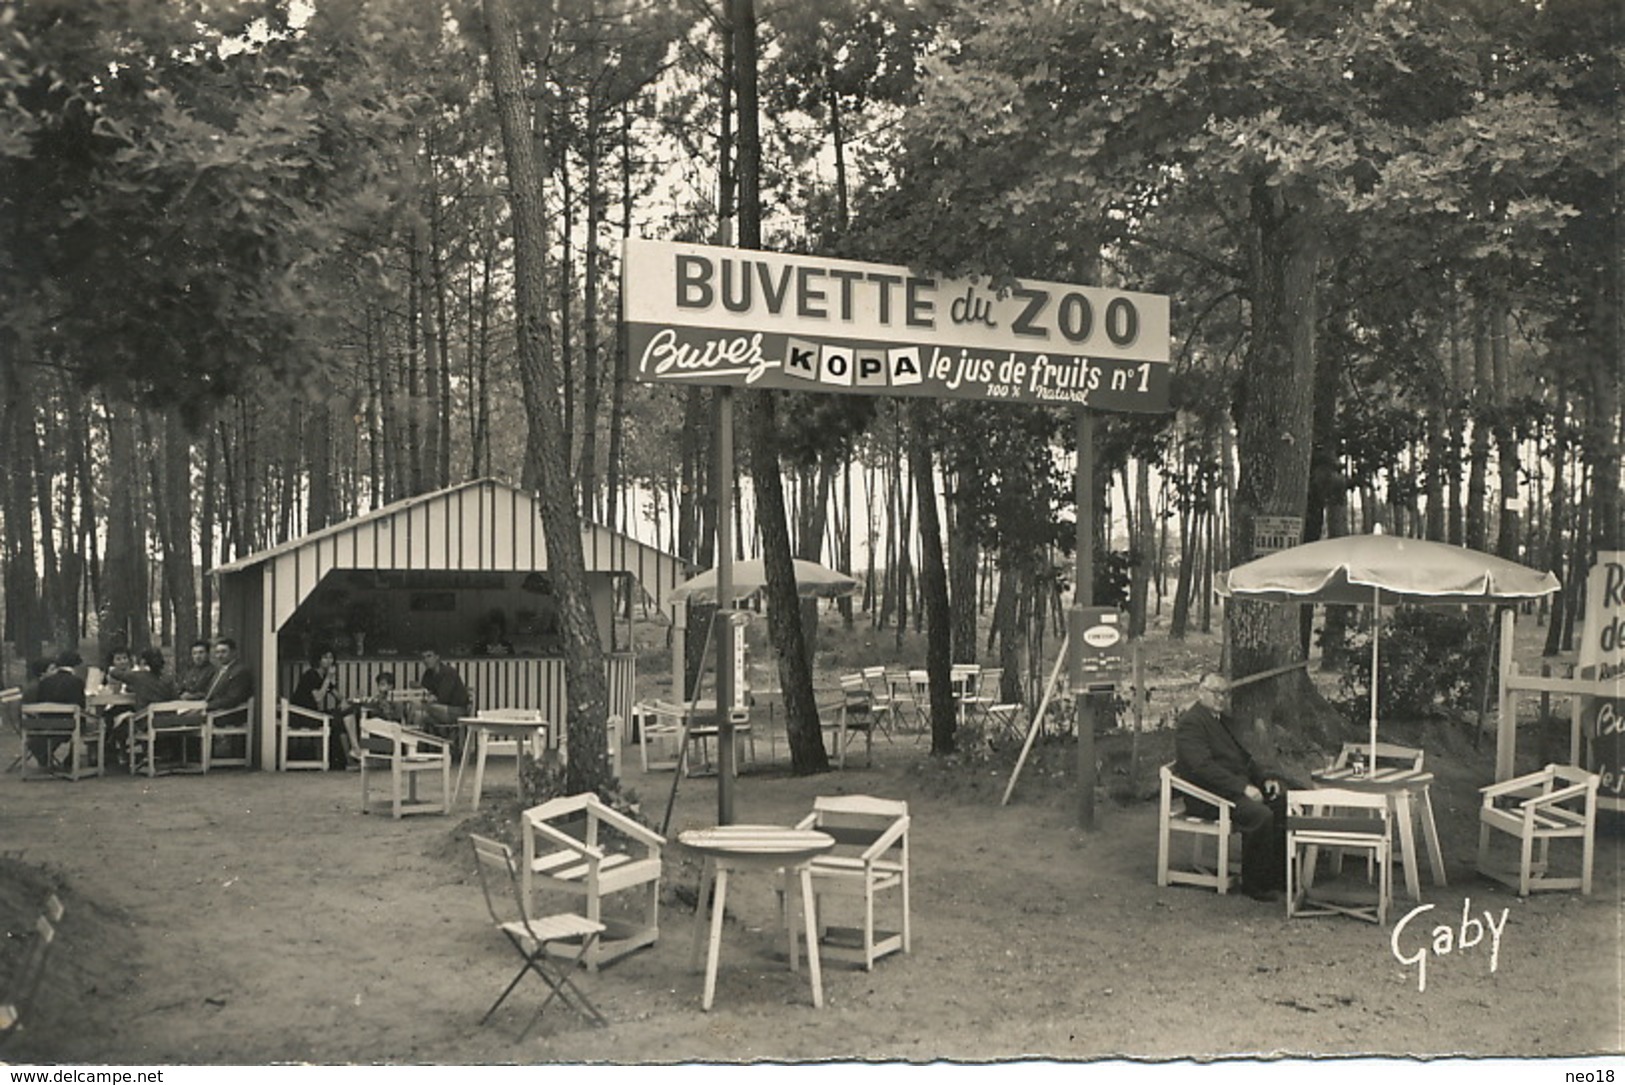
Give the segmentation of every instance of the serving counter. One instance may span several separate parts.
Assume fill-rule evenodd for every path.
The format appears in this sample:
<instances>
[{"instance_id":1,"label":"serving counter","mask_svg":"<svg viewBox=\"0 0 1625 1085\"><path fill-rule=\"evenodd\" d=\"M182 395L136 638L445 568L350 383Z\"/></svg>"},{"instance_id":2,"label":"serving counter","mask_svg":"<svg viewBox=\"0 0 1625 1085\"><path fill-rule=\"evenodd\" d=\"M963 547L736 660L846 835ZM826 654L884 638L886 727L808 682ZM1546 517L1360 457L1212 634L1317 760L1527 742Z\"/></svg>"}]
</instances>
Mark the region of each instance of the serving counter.
<instances>
[{"instance_id":1,"label":"serving counter","mask_svg":"<svg viewBox=\"0 0 1625 1085\"><path fill-rule=\"evenodd\" d=\"M471 695L470 709L533 709L541 711L548 721L561 725L566 717L565 660L561 657L442 657L442 662L453 667L461 676ZM376 656L338 659L336 687L343 698L362 699L371 695L376 674L386 671L393 672L398 689L415 686L424 667L418 655ZM605 653L609 713L628 721L635 698L636 658L632 653ZM281 661L278 687L281 696L289 696L308 667L307 661Z\"/></svg>"}]
</instances>

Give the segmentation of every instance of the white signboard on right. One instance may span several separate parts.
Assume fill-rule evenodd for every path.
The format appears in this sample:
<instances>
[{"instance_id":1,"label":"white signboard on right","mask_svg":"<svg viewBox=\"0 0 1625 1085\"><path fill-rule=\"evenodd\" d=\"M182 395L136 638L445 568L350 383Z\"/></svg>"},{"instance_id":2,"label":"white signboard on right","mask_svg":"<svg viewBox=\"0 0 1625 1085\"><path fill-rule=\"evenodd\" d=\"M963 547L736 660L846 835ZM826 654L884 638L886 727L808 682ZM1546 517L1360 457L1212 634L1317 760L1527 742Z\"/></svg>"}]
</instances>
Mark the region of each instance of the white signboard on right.
<instances>
[{"instance_id":1,"label":"white signboard on right","mask_svg":"<svg viewBox=\"0 0 1625 1085\"><path fill-rule=\"evenodd\" d=\"M1599 806L1625 812L1625 551L1601 551L1587 578L1584 620L1578 662L1578 677L1597 683L1601 695L1582 697L1582 725L1589 742L1589 768L1600 775Z\"/></svg>"}]
</instances>

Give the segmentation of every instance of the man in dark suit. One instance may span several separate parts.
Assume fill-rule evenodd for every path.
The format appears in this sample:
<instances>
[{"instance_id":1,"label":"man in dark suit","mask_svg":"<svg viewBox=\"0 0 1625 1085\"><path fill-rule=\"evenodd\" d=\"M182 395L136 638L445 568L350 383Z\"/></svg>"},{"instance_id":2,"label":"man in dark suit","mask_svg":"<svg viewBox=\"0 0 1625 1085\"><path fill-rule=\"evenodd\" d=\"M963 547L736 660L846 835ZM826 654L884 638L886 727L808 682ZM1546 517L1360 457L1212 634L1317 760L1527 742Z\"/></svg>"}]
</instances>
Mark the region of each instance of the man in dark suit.
<instances>
[{"instance_id":1,"label":"man in dark suit","mask_svg":"<svg viewBox=\"0 0 1625 1085\"><path fill-rule=\"evenodd\" d=\"M1222 675L1210 672L1198 682L1198 700L1178 717L1176 725L1176 772L1183 778L1236 804L1231 819L1243 836L1242 889L1248 896L1265 901L1279 900L1285 884L1285 800L1288 782L1280 775L1264 770L1240 741L1236 733L1237 722L1230 711L1230 682ZM1199 817L1210 812L1192 809Z\"/></svg>"},{"instance_id":2,"label":"man in dark suit","mask_svg":"<svg viewBox=\"0 0 1625 1085\"><path fill-rule=\"evenodd\" d=\"M86 691L84 678L77 672L83 661L76 651L66 649L58 653L52 665L40 680L36 697L39 702L70 704L83 708L86 703Z\"/></svg>"},{"instance_id":3,"label":"man in dark suit","mask_svg":"<svg viewBox=\"0 0 1625 1085\"><path fill-rule=\"evenodd\" d=\"M70 704L84 709L86 702L86 690L84 680L78 670L83 661L76 651L64 648L45 670L35 687L30 689L27 700L31 703ZM30 754L40 766L50 766L53 751L68 740L60 736L42 736L30 734L27 738Z\"/></svg>"},{"instance_id":4,"label":"man in dark suit","mask_svg":"<svg viewBox=\"0 0 1625 1085\"><path fill-rule=\"evenodd\" d=\"M232 708L245 704L254 694L253 674L237 659L237 644L232 638L220 637L215 640L212 649L212 661L215 668L215 673L204 696L208 709L212 711Z\"/></svg>"},{"instance_id":5,"label":"man in dark suit","mask_svg":"<svg viewBox=\"0 0 1625 1085\"><path fill-rule=\"evenodd\" d=\"M214 712L243 706L254 695L254 684L252 672L237 659L237 643L229 637L219 637L213 643L211 654L214 672L207 688L199 694L193 694L185 699L204 701L207 711ZM177 721L193 725L203 723L204 712L186 712L177 715Z\"/></svg>"}]
</instances>

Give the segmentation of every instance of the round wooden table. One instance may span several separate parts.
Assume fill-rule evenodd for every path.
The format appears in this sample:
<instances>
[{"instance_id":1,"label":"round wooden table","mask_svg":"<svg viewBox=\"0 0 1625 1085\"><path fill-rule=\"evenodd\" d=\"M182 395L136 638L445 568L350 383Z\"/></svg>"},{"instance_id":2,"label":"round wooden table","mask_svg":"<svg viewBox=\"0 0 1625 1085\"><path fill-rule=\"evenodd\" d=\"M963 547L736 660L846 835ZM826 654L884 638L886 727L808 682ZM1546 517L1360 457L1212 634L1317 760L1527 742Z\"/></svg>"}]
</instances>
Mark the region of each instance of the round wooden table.
<instances>
[{"instance_id":1,"label":"round wooden table","mask_svg":"<svg viewBox=\"0 0 1625 1085\"><path fill-rule=\"evenodd\" d=\"M823 832L762 825L733 825L680 832L678 842L705 857L698 897L691 966L696 968L706 927L705 916L711 888L715 886L714 900L710 900L709 937L702 1008L709 1012L713 1002L729 873L757 870L778 870L782 873L785 901L789 901L791 875L799 879L812 996L815 1008L823 1006L816 917L809 862L835 846L835 838ZM799 972L799 958L795 933L787 924L790 968Z\"/></svg>"}]
</instances>

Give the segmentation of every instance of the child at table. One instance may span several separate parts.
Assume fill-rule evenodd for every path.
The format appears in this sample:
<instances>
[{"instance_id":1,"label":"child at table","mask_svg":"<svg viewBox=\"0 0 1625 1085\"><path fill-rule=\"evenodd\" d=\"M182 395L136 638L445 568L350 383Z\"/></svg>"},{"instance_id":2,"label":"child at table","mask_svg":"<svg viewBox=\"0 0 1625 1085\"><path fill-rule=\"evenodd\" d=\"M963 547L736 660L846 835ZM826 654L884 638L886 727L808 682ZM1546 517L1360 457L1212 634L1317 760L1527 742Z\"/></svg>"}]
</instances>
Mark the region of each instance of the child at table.
<instances>
[{"instance_id":1,"label":"child at table","mask_svg":"<svg viewBox=\"0 0 1625 1085\"><path fill-rule=\"evenodd\" d=\"M350 701L348 708L355 716L354 734L359 737L359 721L365 717L403 723L406 705L394 699L396 687L395 674L390 671L380 671L374 678L374 686L371 696L365 699ZM377 752L389 752L391 747L388 741L380 738L370 739L357 737L357 741L368 749Z\"/></svg>"}]
</instances>

